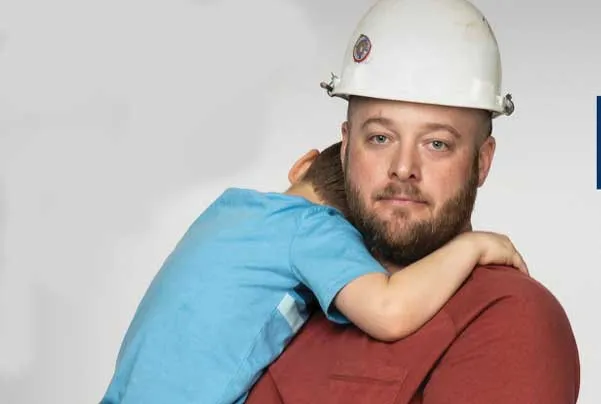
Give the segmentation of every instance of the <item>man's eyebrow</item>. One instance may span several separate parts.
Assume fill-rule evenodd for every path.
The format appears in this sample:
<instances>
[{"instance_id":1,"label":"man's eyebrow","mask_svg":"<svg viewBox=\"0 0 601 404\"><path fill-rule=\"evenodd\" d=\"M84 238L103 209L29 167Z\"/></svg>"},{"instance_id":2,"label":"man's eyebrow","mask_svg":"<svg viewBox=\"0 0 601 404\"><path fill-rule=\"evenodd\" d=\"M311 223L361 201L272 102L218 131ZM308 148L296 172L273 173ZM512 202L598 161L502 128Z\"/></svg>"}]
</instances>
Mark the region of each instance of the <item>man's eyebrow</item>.
<instances>
[{"instance_id":1,"label":"man's eyebrow","mask_svg":"<svg viewBox=\"0 0 601 404\"><path fill-rule=\"evenodd\" d=\"M462 134L453 126L449 124L442 123L430 122L422 125L420 132L425 133L440 131L444 131L448 132L457 138L462 138ZM383 117L371 117L364 121L361 126L364 131L367 127L372 124L378 124L385 127L390 130L394 131L395 124L393 120Z\"/></svg>"},{"instance_id":2,"label":"man's eyebrow","mask_svg":"<svg viewBox=\"0 0 601 404\"><path fill-rule=\"evenodd\" d=\"M365 129L371 124L378 124L383 126L391 130L393 130L394 126L394 122L390 119L382 117L371 117L364 121L361 126L361 129Z\"/></svg>"},{"instance_id":3,"label":"man's eyebrow","mask_svg":"<svg viewBox=\"0 0 601 404\"><path fill-rule=\"evenodd\" d=\"M429 123L422 125L420 132L425 133L439 131L445 131L451 133L454 137L458 138L462 138L462 135L456 128L449 124L439 123Z\"/></svg>"}]
</instances>

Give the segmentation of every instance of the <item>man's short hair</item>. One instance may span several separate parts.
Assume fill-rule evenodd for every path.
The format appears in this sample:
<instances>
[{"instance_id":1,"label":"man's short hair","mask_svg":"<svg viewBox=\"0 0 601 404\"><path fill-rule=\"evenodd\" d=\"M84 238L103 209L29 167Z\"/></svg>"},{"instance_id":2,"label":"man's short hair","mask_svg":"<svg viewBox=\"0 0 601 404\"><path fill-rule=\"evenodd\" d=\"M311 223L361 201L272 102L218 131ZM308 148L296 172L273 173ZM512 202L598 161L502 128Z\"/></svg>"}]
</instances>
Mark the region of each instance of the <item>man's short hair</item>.
<instances>
[{"instance_id":1,"label":"man's short hair","mask_svg":"<svg viewBox=\"0 0 601 404\"><path fill-rule=\"evenodd\" d=\"M344 174L341 161L341 142L337 142L321 151L303 177L303 181L310 183L317 194L325 203L341 211L345 216L348 215L348 207L346 198Z\"/></svg>"}]
</instances>

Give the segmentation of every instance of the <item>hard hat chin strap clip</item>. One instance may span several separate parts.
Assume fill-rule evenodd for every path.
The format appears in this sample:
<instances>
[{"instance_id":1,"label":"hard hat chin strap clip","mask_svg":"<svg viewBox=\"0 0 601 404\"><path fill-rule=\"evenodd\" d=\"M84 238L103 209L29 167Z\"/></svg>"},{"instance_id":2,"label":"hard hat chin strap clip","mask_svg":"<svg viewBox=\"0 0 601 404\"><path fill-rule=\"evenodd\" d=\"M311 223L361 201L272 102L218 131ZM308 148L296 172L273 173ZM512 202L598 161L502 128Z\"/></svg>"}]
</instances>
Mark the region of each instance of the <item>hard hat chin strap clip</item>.
<instances>
[{"instance_id":1,"label":"hard hat chin strap clip","mask_svg":"<svg viewBox=\"0 0 601 404\"><path fill-rule=\"evenodd\" d=\"M515 108L514 102L512 100L512 94L508 94L504 97L503 102L503 107L505 115L508 116L512 114L514 112Z\"/></svg>"},{"instance_id":2,"label":"hard hat chin strap clip","mask_svg":"<svg viewBox=\"0 0 601 404\"><path fill-rule=\"evenodd\" d=\"M327 84L326 82L322 82L320 83L320 87L326 90L328 94L328 95L332 97L332 92L334 89L334 85L335 81L339 78L333 73L331 73L331 79Z\"/></svg>"}]
</instances>

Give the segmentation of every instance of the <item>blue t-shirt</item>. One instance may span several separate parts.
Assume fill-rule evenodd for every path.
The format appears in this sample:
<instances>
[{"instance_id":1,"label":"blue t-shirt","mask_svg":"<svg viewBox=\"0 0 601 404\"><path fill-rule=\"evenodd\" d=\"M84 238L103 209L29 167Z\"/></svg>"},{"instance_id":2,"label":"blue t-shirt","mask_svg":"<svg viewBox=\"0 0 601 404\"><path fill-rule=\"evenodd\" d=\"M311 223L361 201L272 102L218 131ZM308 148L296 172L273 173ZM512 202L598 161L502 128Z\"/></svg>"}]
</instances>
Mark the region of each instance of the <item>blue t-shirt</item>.
<instances>
[{"instance_id":1,"label":"blue t-shirt","mask_svg":"<svg viewBox=\"0 0 601 404\"><path fill-rule=\"evenodd\" d=\"M227 190L199 216L167 259L149 287L138 308L121 346L114 375L101 404L199 404L242 403L264 369L276 358L307 319L314 303L318 304L330 320L340 323L349 322L335 308L333 301L337 293L350 281L364 274L386 271L367 251L360 233L334 208L314 204L301 197L231 188Z\"/></svg>"}]
</instances>

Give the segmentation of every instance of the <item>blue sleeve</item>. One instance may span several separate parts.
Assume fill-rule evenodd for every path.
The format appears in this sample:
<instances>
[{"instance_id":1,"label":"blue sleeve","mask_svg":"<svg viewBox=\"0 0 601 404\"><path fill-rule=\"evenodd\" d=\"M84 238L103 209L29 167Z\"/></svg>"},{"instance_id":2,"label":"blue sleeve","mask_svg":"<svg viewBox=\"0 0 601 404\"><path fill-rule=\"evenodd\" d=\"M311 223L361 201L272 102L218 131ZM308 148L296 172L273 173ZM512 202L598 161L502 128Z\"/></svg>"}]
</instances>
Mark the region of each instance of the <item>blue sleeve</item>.
<instances>
[{"instance_id":1,"label":"blue sleeve","mask_svg":"<svg viewBox=\"0 0 601 404\"><path fill-rule=\"evenodd\" d=\"M292 269L301 282L311 289L318 301L322 310L330 320L339 323L349 323L347 319L334 307L333 301L338 292L351 281L363 275L371 273L388 273L385 269L369 252L364 244L363 239L359 231L353 226L337 211L319 206L309 210L302 216L295 236L291 245L290 257Z\"/></svg>"}]
</instances>

